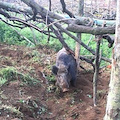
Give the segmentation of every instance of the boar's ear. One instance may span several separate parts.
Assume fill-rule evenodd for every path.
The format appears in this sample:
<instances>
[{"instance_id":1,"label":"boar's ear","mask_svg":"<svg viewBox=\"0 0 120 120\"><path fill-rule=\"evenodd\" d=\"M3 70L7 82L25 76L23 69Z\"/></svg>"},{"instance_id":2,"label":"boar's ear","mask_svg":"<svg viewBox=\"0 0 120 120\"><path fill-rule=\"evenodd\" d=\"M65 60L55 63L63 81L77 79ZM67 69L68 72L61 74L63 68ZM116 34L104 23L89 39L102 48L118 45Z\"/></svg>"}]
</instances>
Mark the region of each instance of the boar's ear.
<instances>
[{"instance_id":1,"label":"boar's ear","mask_svg":"<svg viewBox=\"0 0 120 120\"><path fill-rule=\"evenodd\" d=\"M52 71L56 76L58 71L58 70L59 69L55 66L52 67Z\"/></svg>"}]
</instances>

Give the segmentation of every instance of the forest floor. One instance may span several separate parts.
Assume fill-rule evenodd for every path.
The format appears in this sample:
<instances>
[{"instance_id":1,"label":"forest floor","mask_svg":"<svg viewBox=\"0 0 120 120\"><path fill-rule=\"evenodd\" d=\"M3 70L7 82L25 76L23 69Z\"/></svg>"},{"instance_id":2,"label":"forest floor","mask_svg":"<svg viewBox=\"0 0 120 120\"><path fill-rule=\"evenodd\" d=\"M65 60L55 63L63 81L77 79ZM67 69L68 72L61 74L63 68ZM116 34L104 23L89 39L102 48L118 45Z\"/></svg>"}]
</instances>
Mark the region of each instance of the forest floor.
<instances>
[{"instance_id":1,"label":"forest floor","mask_svg":"<svg viewBox=\"0 0 120 120\"><path fill-rule=\"evenodd\" d=\"M51 66L55 63L56 53L49 48L40 46L36 48L28 48L21 46L8 45L0 44L0 80L1 78L0 85L0 120L102 120L104 116L105 112L106 100L108 90L108 86L110 77L110 69L106 68L102 69L99 74L98 86L97 101L98 103L96 107L93 106L92 93L92 86L93 72L87 68L91 68L85 63L81 64L89 71L85 71L81 69L78 73L77 78L77 86L74 88L71 87L69 92L63 93L56 89L54 82L53 74L51 72Z\"/></svg>"}]
</instances>

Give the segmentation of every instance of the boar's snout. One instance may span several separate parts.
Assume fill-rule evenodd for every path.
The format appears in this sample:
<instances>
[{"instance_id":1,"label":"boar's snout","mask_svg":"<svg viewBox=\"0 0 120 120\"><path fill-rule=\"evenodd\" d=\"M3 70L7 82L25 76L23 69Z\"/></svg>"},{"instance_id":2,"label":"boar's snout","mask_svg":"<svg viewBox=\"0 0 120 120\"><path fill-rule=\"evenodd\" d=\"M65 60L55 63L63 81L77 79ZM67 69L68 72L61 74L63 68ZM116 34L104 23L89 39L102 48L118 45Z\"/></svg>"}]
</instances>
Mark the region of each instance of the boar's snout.
<instances>
[{"instance_id":1,"label":"boar's snout","mask_svg":"<svg viewBox=\"0 0 120 120\"><path fill-rule=\"evenodd\" d=\"M70 90L67 88L62 89L63 92L68 92Z\"/></svg>"},{"instance_id":2,"label":"boar's snout","mask_svg":"<svg viewBox=\"0 0 120 120\"><path fill-rule=\"evenodd\" d=\"M66 79L62 80L64 79L60 80L59 81L58 79L57 84L61 89L64 93L65 92L69 91L69 84L67 80Z\"/></svg>"}]
</instances>

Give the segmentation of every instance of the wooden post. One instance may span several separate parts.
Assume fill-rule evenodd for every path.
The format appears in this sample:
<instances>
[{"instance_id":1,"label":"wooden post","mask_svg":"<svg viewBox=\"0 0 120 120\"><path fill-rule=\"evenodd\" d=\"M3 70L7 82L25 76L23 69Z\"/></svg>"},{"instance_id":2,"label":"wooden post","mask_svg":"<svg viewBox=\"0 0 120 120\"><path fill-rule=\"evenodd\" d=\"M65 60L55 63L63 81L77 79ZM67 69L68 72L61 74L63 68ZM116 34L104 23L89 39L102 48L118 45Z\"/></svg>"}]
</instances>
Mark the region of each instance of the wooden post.
<instances>
[{"instance_id":1,"label":"wooden post","mask_svg":"<svg viewBox=\"0 0 120 120\"><path fill-rule=\"evenodd\" d=\"M100 36L96 36L96 43L97 41L96 46L95 60L95 70L93 80L93 101L95 107L97 104L97 88L98 76L99 72L100 60L100 47L101 37Z\"/></svg>"},{"instance_id":2,"label":"wooden post","mask_svg":"<svg viewBox=\"0 0 120 120\"><path fill-rule=\"evenodd\" d=\"M76 43L75 52L75 57L77 64L77 70L79 70L80 66L79 68L80 61L79 57L80 59L80 45L77 41ZM78 14L81 16L83 16L84 4L84 0L79 0L79 5ZM80 42L81 42L81 33L77 33L77 36Z\"/></svg>"}]
</instances>

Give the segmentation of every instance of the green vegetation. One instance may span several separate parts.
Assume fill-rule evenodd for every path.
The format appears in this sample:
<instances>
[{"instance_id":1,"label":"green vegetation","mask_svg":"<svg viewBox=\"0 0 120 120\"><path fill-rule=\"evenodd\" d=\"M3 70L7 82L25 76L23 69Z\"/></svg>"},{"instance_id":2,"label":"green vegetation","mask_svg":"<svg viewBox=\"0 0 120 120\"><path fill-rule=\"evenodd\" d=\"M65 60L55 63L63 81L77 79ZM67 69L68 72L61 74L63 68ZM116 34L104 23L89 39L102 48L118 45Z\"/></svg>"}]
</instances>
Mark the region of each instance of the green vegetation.
<instances>
[{"instance_id":1,"label":"green vegetation","mask_svg":"<svg viewBox=\"0 0 120 120\"><path fill-rule=\"evenodd\" d=\"M51 36L49 43L48 40L48 36L41 33L33 29L27 28L29 27L22 29L17 28L15 29L19 32L18 33L15 31L9 26L2 22L0 22L0 42L9 44L22 45L28 46L31 47L42 45L48 46L50 48L56 51L57 51L62 48L62 46L58 39L52 38ZM93 39L95 39L94 36L93 36L89 34L82 34L82 40L85 44L89 44L90 47L95 50L96 46L96 41ZM101 48L102 56L109 58L111 57L111 50L112 49L108 48L108 42L105 40L103 40L101 44ZM65 34L63 36L65 40L65 41L69 46L70 48L74 50L75 46L75 41ZM85 49L86 48L81 47L81 55L93 55L90 52ZM24 36L32 42L25 41L27 40L23 39L23 37L19 37L21 36L17 34L19 33ZM102 61L102 65L104 65L107 63L103 62ZM45 26L41 27L44 28L44 27ZM35 57L34 59L36 59ZM40 27L40 24L39 25ZM31 44L32 43L34 44Z\"/></svg>"},{"instance_id":2,"label":"green vegetation","mask_svg":"<svg viewBox=\"0 0 120 120\"><path fill-rule=\"evenodd\" d=\"M0 22L0 42L10 44L23 45L27 44L26 43L25 39L24 42L17 33L12 29L10 28L12 27L10 27L4 23L2 22Z\"/></svg>"},{"instance_id":3,"label":"green vegetation","mask_svg":"<svg viewBox=\"0 0 120 120\"><path fill-rule=\"evenodd\" d=\"M0 87L7 82L7 79L0 77Z\"/></svg>"},{"instance_id":4,"label":"green vegetation","mask_svg":"<svg viewBox=\"0 0 120 120\"><path fill-rule=\"evenodd\" d=\"M10 81L15 79L16 73L16 71L14 67L5 67L7 68L2 68L0 71L0 75L3 79L10 80Z\"/></svg>"},{"instance_id":5,"label":"green vegetation","mask_svg":"<svg viewBox=\"0 0 120 120\"><path fill-rule=\"evenodd\" d=\"M4 111L12 113L20 117L23 117L23 113L21 112L20 111L20 110L14 107L9 105L10 106L6 105L1 105L0 108L0 110L4 110Z\"/></svg>"},{"instance_id":6,"label":"green vegetation","mask_svg":"<svg viewBox=\"0 0 120 120\"><path fill-rule=\"evenodd\" d=\"M18 79L22 81L24 85L25 84L32 85L36 85L40 83L38 80L32 77L28 74L24 74L20 72L13 67L5 67L7 68L2 68L0 71L0 86L1 86L7 82L18 80Z\"/></svg>"}]
</instances>

